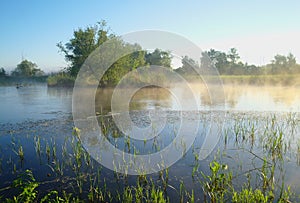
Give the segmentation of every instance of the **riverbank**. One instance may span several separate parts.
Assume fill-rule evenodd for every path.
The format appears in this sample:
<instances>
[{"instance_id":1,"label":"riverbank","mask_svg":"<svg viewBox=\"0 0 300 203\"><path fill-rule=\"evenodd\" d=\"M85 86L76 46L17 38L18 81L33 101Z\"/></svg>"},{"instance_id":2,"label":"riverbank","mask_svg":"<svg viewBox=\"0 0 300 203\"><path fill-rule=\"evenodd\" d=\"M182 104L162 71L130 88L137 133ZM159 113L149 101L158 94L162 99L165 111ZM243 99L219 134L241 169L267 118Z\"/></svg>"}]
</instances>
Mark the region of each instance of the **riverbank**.
<instances>
[{"instance_id":1,"label":"riverbank","mask_svg":"<svg viewBox=\"0 0 300 203\"><path fill-rule=\"evenodd\" d=\"M47 78L47 83L48 87L73 87L75 82L76 77L71 76L68 74L61 73L53 75L52 75Z\"/></svg>"},{"instance_id":2,"label":"riverbank","mask_svg":"<svg viewBox=\"0 0 300 203\"><path fill-rule=\"evenodd\" d=\"M0 79L0 86L9 86L19 84L27 84L27 85L39 83L46 83L47 81L48 76L40 76L24 77L6 76L1 76Z\"/></svg>"}]
</instances>

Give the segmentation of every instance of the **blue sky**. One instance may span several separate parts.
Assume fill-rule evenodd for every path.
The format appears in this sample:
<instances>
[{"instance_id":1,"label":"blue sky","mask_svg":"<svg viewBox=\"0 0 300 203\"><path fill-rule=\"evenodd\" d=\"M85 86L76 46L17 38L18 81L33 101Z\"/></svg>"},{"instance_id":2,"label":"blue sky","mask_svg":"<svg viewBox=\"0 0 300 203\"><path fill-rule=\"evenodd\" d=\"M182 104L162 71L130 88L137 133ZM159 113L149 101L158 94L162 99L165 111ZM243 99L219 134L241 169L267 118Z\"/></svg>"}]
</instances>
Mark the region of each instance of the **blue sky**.
<instances>
[{"instance_id":1,"label":"blue sky","mask_svg":"<svg viewBox=\"0 0 300 203\"><path fill-rule=\"evenodd\" d=\"M292 51L300 63L300 1L221 1L173 1L169 0L161 1L156 0L148 1L80 1L76 0L72 1L50 0L46 1L32 1L2 0L0 4L0 28L1 32L0 43L0 67L11 70L20 62L23 57L36 63L41 68L47 71L56 70L67 65L55 44L61 41L65 43L71 38L75 29L89 25L94 25L97 21L106 20L114 33L119 35L134 31L149 29L155 29L173 32L184 36L192 41L205 50L211 48L226 51L233 47L238 49L243 61L260 65L269 62L275 54L287 54Z\"/></svg>"}]
</instances>

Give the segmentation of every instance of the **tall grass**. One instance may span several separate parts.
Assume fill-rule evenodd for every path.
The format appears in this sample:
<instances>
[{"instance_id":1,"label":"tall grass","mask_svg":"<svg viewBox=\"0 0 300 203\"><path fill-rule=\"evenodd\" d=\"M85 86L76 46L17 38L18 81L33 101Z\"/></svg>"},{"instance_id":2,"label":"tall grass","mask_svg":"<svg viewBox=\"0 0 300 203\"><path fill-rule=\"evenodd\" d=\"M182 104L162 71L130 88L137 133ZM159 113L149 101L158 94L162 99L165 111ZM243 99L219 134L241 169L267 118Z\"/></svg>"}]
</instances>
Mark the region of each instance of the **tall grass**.
<instances>
[{"instance_id":1,"label":"tall grass","mask_svg":"<svg viewBox=\"0 0 300 203\"><path fill-rule=\"evenodd\" d=\"M102 170L101 166L94 161L81 145L80 136L80 129L74 128L72 134L64 139L61 148L54 138L43 139L39 136L30 137L34 150L43 164L43 160L51 170L49 180L37 181L34 177L35 170L27 170L21 165L16 164L19 160L27 162L31 157L25 145L15 144L18 142L13 138L11 163L14 167L14 173L19 175L10 186L0 189L0 195L4 192L12 196L0 199L1 202L84 202L172 202L176 199L180 202L288 202L294 196L289 186L285 186L284 177L280 177L286 154L293 149L289 144L289 140L294 138L300 121L298 115L291 114L274 116L265 116L259 117L233 113L224 130L224 140L227 148L219 153L209 162L200 160L196 145L191 148L191 166L184 167L186 177L191 177L191 182L186 181L184 177L179 177L174 173L177 169L173 167L163 169L155 174L145 175L141 170L138 176L132 176L115 173L115 176L109 176ZM235 158L226 154L233 145L236 149L248 153L248 157L253 160L253 167L242 171L225 162L230 159L237 166ZM136 155L141 153L130 138L123 135L116 135L115 128L104 122L101 127L106 130L106 136L111 136L110 139L123 140L122 148ZM141 140L141 146L148 146L158 152L163 143L158 139L150 141ZM61 188L56 190L48 189L41 194L40 186L50 185L54 183L61 183ZM295 146L295 155L299 156L299 141ZM108 188L112 181L117 184L113 188ZM261 154L256 154L255 149L259 147ZM174 143L184 147L184 143ZM159 167L163 168L164 162Z\"/></svg>"}]
</instances>

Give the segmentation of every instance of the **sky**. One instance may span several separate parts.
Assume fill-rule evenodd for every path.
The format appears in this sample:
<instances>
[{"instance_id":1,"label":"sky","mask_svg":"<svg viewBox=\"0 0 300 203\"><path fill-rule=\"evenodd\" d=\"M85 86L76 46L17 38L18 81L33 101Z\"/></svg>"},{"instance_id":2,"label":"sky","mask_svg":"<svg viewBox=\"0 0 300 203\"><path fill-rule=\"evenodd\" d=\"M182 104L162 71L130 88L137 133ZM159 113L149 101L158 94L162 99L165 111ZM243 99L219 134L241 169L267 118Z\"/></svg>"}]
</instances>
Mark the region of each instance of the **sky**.
<instances>
[{"instance_id":1,"label":"sky","mask_svg":"<svg viewBox=\"0 0 300 203\"><path fill-rule=\"evenodd\" d=\"M122 1L75 0L71 1L53 0L29 0L25 1L11 0L1 0L0 5L0 66L9 71L16 67L21 62L22 58L35 62L38 66L46 72L57 71L68 65L56 45L59 41L65 43L72 38L74 30L95 24L104 19L114 34L120 35L136 31L153 29L173 32L183 36L195 43L204 51L212 48L226 52L233 47L237 48L242 61L251 64L260 65L269 63L276 54L286 55L292 52L300 64L300 1L293 0L281 1L260 1L256 0L250 1L236 1L226 0L212 1L192 0L188 1L166 0L136 1L132 0Z\"/></svg>"}]
</instances>

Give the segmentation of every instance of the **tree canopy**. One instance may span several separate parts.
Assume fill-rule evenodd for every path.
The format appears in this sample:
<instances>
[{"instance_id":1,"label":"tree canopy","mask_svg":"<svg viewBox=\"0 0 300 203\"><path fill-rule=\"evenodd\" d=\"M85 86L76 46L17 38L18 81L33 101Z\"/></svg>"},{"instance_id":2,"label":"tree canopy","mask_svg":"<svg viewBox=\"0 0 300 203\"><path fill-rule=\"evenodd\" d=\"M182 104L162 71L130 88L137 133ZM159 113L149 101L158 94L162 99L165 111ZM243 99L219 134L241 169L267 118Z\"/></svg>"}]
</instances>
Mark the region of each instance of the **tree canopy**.
<instances>
[{"instance_id":1,"label":"tree canopy","mask_svg":"<svg viewBox=\"0 0 300 203\"><path fill-rule=\"evenodd\" d=\"M160 66L167 67L171 68L171 62L172 58L170 54L170 52L161 50L159 49L155 49L154 51L146 54L145 57L146 63L150 65L156 65Z\"/></svg>"},{"instance_id":2,"label":"tree canopy","mask_svg":"<svg viewBox=\"0 0 300 203\"><path fill-rule=\"evenodd\" d=\"M71 76L76 77L81 67L85 61L96 49L98 47L108 40L112 40L117 49L125 52L129 50L130 54L121 58L117 61L112 64L103 76L99 82L101 86L112 86L116 85L121 78L127 73L137 68L138 67L150 65L158 65L171 68L171 58L170 52L164 50L156 49L152 52L148 52L144 50L137 44L130 44L126 43L120 38L112 34L109 34L109 30L106 26L105 20L93 26L89 26L84 29L80 28L74 31L72 40L71 38L64 46L61 41L57 45L60 50L65 56L66 61L67 61L71 64L67 69L67 71ZM103 57L107 57L114 56L113 51L107 50ZM91 58L88 60L92 60Z\"/></svg>"},{"instance_id":3,"label":"tree canopy","mask_svg":"<svg viewBox=\"0 0 300 203\"><path fill-rule=\"evenodd\" d=\"M290 53L286 56L277 54L271 62L271 64L267 65L271 71L272 74L292 73L294 73L298 72L299 67L296 63L296 59L293 55L293 54Z\"/></svg>"},{"instance_id":4,"label":"tree canopy","mask_svg":"<svg viewBox=\"0 0 300 203\"><path fill-rule=\"evenodd\" d=\"M66 43L59 42L57 45L60 51L64 54L65 58L69 65L66 69L66 73L75 79L80 69L86 60L100 45L109 40L115 40L118 50L131 54L125 55L113 63L105 73L99 82L99 86L113 86L117 84L125 74L142 66L157 65L167 67L171 69L172 56L168 50L161 50L157 48L152 52L144 50L137 44L130 44L126 43L119 37L111 33L105 21L102 21L93 26L89 26L84 29L80 28L73 32L73 37ZM214 65L217 69L220 75L247 75L270 74L287 74L300 73L300 65L296 63L296 59L291 53L286 56L282 55L276 55L270 63L262 66L250 65L241 61L239 54L236 48L231 48L226 52L220 51L213 49L203 52L201 58L204 60L200 60L201 64L198 64L193 60L187 56L182 57L182 67L174 70L181 74L188 75L197 75L193 67L197 66L202 70L204 66L209 66ZM27 62L19 65L13 74L33 75L35 71L36 65ZM114 55L113 51L107 50L103 57L109 57ZM29 66L30 68L25 68Z\"/></svg>"},{"instance_id":5,"label":"tree canopy","mask_svg":"<svg viewBox=\"0 0 300 203\"><path fill-rule=\"evenodd\" d=\"M250 65L248 63L244 63L240 61L240 57L236 48L231 48L228 53L211 49L203 53L208 55L212 62L218 70L221 75L246 75L269 74L283 74L300 73L300 66L296 63L296 59L290 52L287 56L281 55L276 55L272 61L268 64L262 66Z\"/></svg>"},{"instance_id":6,"label":"tree canopy","mask_svg":"<svg viewBox=\"0 0 300 203\"><path fill-rule=\"evenodd\" d=\"M0 68L0 77L3 76L1 77L6 76L6 72L4 68L2 68L4 67Z\"/></svg>"},{"instance_id":7,"label":"tree canopy","mask_svg":"<svg viewBox=\"0 0 300 203\"><path fill-rule=\"evenodd\" d=\"M97 23L97 24L93 26L89 26L84 29L80 28L74 31L72 40L71 38L64 46L61 41L57 45L60 51L64 53L66 61L70 62L70 66L66 69L72 76L76 76L80 69L80 68L86 59L95 49L106 41L115 35L110 34L105 21L102 21Z\"/></svg>"},{"instance_id":8,"label":"tree canopy","mask_svg":"<svg viewBox=\"0 0 300 203\"><path fill-rule=\"evenodd\" d=\"M36 67L38 66L34 63L30 61L25 59L19 64L17 66L13 71L12 74L14 76L19 76L28 77L40 75L44 72L40 71L42 70Z\"/></svg>"}]
</instances>

